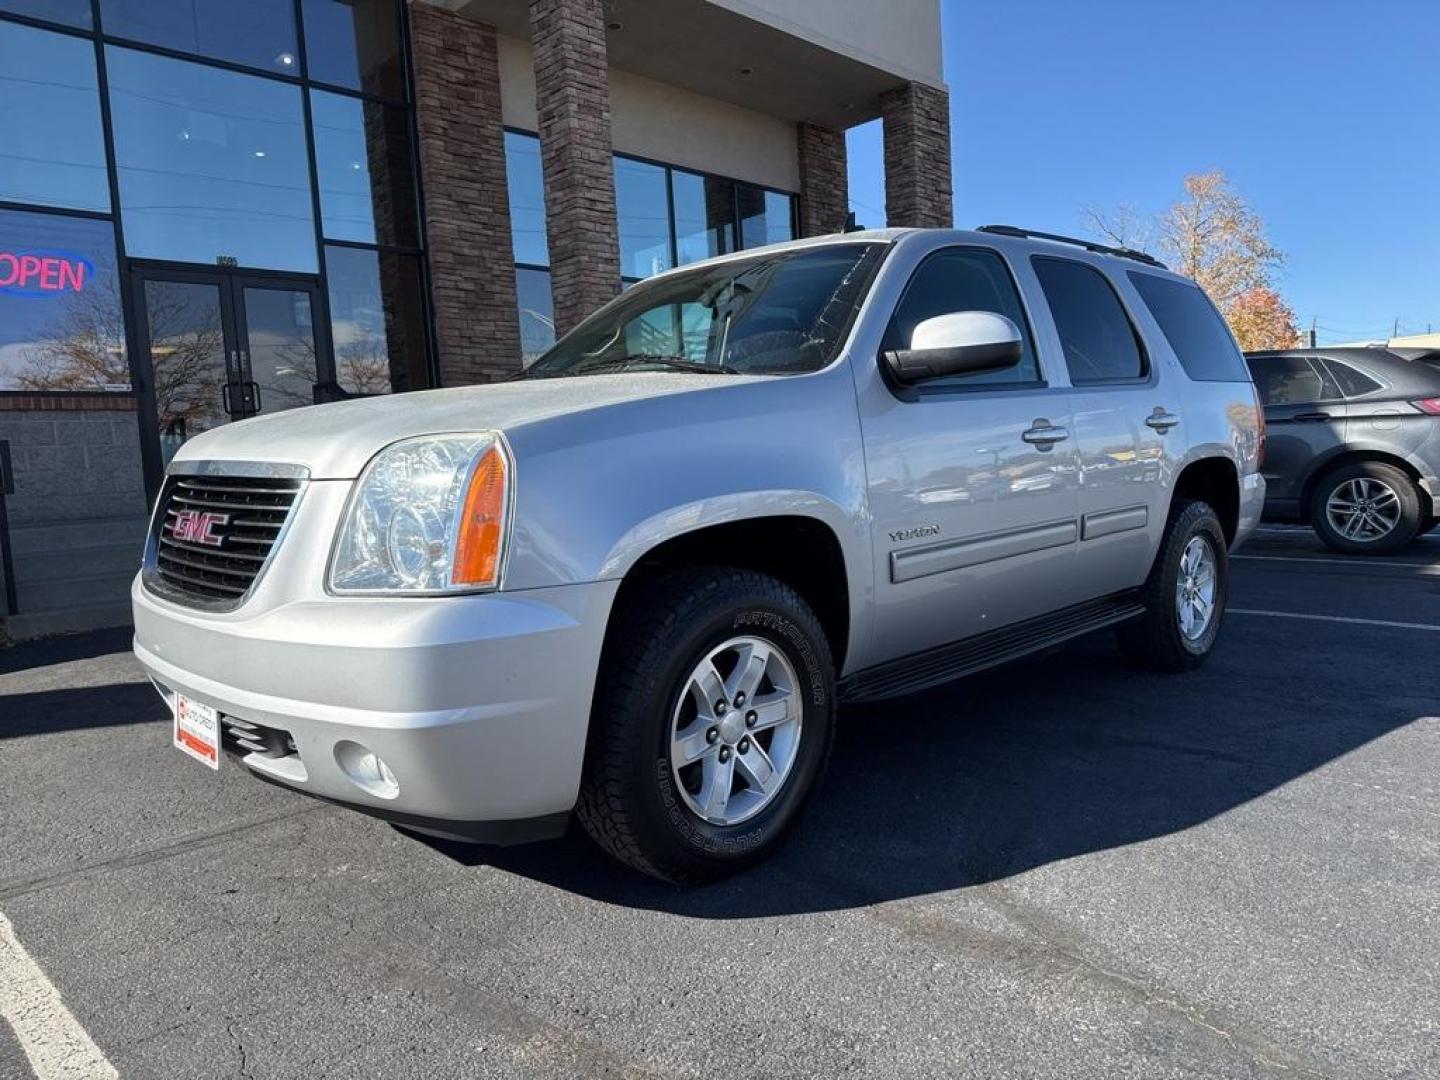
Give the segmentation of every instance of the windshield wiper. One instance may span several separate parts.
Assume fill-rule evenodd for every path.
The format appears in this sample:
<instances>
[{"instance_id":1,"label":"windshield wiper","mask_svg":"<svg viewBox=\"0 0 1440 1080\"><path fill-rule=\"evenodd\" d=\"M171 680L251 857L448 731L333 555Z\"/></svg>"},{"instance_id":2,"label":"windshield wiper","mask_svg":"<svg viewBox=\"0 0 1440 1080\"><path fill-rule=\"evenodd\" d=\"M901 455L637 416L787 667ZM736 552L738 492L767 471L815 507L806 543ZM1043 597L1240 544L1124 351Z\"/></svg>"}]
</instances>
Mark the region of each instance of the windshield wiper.
<instances>
[{"instance_id":1,"label":"windshield wiper","mask_svg":"<svg viewBox=\"0 0 1440 1080\"><path fill-rule=\"evenodd\" d=\"M624 356L608 358L577 365L570 371L575 375L609 370L620 371L648 364L657 365L665 369L702 374L743 374L738 369L722 364L711 364L689 359L682 356L664 355L628 354Z\"/></svg>"}]
</instances>

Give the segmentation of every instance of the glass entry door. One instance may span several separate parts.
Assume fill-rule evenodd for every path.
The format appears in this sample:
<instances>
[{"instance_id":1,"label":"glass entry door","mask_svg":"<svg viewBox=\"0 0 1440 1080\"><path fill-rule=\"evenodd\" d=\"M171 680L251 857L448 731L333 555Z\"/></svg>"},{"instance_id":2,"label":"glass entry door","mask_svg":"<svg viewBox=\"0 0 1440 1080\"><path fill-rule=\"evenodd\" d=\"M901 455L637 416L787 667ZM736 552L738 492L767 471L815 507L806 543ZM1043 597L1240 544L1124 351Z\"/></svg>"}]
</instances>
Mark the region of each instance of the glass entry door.
<instances>
[{"instance_id":1,"label":"glass entry door","mask_svg":"<svg viewBox=\"0 0 1440 1080\"><path fill-rule=\"evenodd\" d=\"M180 445L197 434L229 421L315 403L318 389L333 386L327 343L317 336L318 284L273 277L214 271L179 271L141 269L135 272L139 331L149 362L148 382L153 389L162 463L167 465Z\"/></svg>"}]
</instances>

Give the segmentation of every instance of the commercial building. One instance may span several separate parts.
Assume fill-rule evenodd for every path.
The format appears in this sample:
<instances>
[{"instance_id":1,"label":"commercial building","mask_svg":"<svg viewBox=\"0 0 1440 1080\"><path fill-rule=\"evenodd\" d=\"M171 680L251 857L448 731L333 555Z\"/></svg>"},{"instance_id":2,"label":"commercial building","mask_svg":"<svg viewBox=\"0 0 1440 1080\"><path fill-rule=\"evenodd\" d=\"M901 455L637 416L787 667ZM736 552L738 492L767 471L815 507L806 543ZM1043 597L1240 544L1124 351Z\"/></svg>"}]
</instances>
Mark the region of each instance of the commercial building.
<instances>
[{"instance_id":1,"label":"commercial building","mask_svg":"<svg viewBox=\"0 0 1440 1080\"><path fill-rule=\"evenodd\" d=\"M848 207L844 129L883 116L889 224L949 225L951 216L948 98L941 78L939 0L410 0L0 0L0 441L8 445L4 507L14 637L122 622L148 504L176 447L196 433L237 418L351 396L480 382L509 374L628 282L710 255L843 228Z\"/></svg>"}]
</instances>

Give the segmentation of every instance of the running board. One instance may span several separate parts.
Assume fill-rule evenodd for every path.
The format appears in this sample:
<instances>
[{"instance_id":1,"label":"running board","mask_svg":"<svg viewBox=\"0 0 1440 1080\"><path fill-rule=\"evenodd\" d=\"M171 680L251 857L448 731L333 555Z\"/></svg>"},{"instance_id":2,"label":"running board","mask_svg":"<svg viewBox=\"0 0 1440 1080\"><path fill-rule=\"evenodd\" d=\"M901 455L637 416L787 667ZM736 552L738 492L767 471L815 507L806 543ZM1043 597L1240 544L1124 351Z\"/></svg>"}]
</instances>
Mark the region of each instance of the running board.
<instances>
[{"instance_id":1,"label":"running board","mask_svg":"<svg viewBox=\"0 0 1440 1080\"><path fill-rule=\"evenodd\" d=\"M1010 661L1143 614L1145 609L1134 592L1126 592L1059 610L1003 628L861 670L841 680L838 690L841 703L882 700L916 692Z\"/></svg>"}]
</instances>

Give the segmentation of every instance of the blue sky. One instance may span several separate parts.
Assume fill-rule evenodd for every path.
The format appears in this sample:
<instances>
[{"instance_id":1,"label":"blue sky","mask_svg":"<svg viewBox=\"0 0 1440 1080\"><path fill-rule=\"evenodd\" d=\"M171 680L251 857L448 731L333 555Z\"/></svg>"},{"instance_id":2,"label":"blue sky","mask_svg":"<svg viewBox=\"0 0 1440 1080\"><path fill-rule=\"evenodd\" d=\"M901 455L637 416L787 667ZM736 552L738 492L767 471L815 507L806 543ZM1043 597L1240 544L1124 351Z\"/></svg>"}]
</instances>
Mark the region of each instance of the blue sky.
<instances>
[{"instance_id":1,"label":"blue sky","mask_svg":"<svg viewBox=\"0 0 1440 1080\"><path fill-rule=\"evenodd\" d=\"M1075 235L1083 229L1081 207L1129 204L1159 212L1178 198L1186 173L1221 168L1268 225L1270 240L1287 255L1277 282L1304 327L1317 321L1321 342L1386 337L1398 317L1402 334L1440 328L1440 86L1440 0L994 0L942 0L945 75L951 91L956 222L961 228L998 221ZM850 141L852 207L865 226L882 223L884 199L879 122L853 130Z\"/></svg>"}]
</instances>

